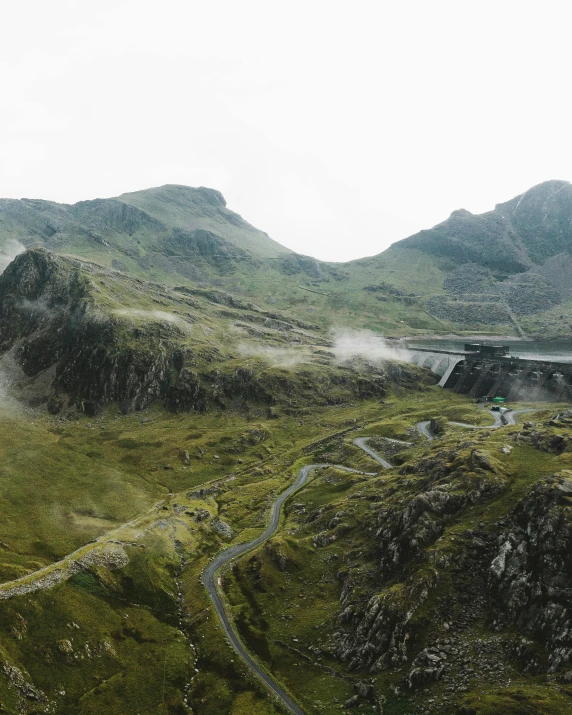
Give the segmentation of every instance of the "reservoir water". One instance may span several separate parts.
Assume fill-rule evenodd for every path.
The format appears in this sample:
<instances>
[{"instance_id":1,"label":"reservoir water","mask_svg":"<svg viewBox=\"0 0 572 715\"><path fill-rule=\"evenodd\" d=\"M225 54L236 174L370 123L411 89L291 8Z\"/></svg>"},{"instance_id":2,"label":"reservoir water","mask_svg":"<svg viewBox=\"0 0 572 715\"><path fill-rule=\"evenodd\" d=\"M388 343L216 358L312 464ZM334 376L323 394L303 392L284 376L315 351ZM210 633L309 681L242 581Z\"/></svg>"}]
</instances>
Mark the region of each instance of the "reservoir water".
<instances>
[{"instance_id":1,"label":"reservoir water","mask_svg":"<svg viewBox=\"0 0 572 715\"><path fill-rule=\"evenodd\" d=\"M572 363L572 339L563 341L534 341L508 340L500 338L496 339L477 340L472 338L449 339L410 339L406 341L408 347L412 348L416 347L430 349L458 352L462 352L466 342L477 342L494 345L507 345L509 349L509 354L523 358L550 361Z\"/></svg>"}]
</instances>

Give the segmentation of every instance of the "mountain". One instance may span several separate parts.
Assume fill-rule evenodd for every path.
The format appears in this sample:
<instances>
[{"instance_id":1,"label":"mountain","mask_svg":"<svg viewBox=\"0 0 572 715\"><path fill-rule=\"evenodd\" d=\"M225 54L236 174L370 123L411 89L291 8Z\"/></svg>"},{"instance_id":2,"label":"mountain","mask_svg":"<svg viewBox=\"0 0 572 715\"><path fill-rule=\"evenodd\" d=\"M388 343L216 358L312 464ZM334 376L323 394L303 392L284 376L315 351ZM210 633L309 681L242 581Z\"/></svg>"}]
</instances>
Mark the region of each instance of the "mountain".
<instances>
[{"instance_id":1,"label":"mountain","mask_svg":"<svg viewBox=\"0 0 572 715\"><path fill-rule=\"evenodd\" d=\"M393 245L380 259L393 253L401 256L401 263L408 263L407 254L421 252L427 263L438 266L444 276L441 284L427 302L428 312L439 318L466 325L513 325L520 333L519 318L524 318L528 330L535 331L539 322L551 321L559 335L567 335L570 331L572 288L572 185L563 181L550 181L541 184L484 214L474 215L465 210L454 211L447 220L431 229L423 231Z\"/></svg>"},{"instance_id":2,"label":"mountain","mask_svg":"<svg viewBox=\"0 0 572 715\"><path fill-rule=\"evenodd\" d=\"M109 403L117 403L123 413L144 409L157 400L171 411L239 410L258 409L264 411L281 408L293 411L307 404L335 404L386 393L391 378L372 364L340 366L331 350L330 336L318 327L265 310L220 291L169 287L132 278L99 265L53 254L44 249L31 249L17 256L0 277L0 368L9 373L14 390L30 404L47 409L52 414L79 410L93 416ZM421 379L421 373L413 367L409 370L412 380Z\"/></svg>"},{"instance_id":3,"label":"mountain","mask_svg":"<svg viewBox=\"0 0 572 715\"><path fill-rule=\"evenodd\" d=\"M447 220L431 229L422 231L398 243L400 248L414 248L431 255L449 259L457 265L475 263L487 267L497 275L521 273L543 264L549 259L563 253L569 256L572 251L572 184L562 181L548 181L532 188L523 194L505 203L497 205L493 211L479 215L474 215L465 210L454 211Z\"/></svg>"},{"instance_id":4,"label":"mountain","mask_svg":"<svg viewBox=\"0 0 572 715\"><path fill-rule=\"evenodd\" d=\"M243 300L256 302L293 318L325 327L367 327L391 336L470 331L550 337L569 337L572 327L572 186L566 181L548 181L480 216L458 209L445 222L396 243L379 255L343 264L328 263L291 252L229 210L218 190L171 185L72 205L26 199L0 201L0 244L4 244L4 265L16 251L14 247L42 247L59 254L80 257L130 276L170 285L204 289L214 286Z\"/></svg>"},{"instance_id":5,"label":"mountain","mask_svg":"<svg viewBox=\"0 0 572 715\"><path fill-rule=\"evenodd\" d=\"M18 240L26 247L41 246L51 250L89 257L96 256L107 265L137 273L148 272L176 275L182 269L181 276L201 279L201 269L225 273L233 270L238 261L255 261L264 257L285 255L290 252L250 225L238 215L228 209L221 193L211 189L168 185L159 188L128 194L115 198L84 201L71 205L29 199L0 201L0 238Z\"/></svg>"},{"instance_id":6,"label":"mountain","mask_svg":"<svg viewBox=\"0 0 572 715\"><path fill-rule=\"evenodd\" d=\"M19 714L191 715L361 712L370 715L562 715L572 703L572 411L565 404L529 403L504 424L468 397L438 387L428 370L393 360L387 345L347 330L332 335L331 326L371 328L393 334L488 325L499 331L529 325L565 308L568 267L553 226L566 224L547 198L533 190L529 217L516 232L524 198L510 209L512 229L502 234L504 270L488 266L479 245L497 218L474 217L479 229L454 234L460 216L412 246L409 239L374 257L338 266L290 253L228 211L218 191L165 186L114 199L65 206L27 201L1 203L4 269L0 277L0 556L0 712ZM539 292L541 277L559 300L547 309L548 288ZM523 300L537 312L517 312Z\"/></svg>"}]
</instances>

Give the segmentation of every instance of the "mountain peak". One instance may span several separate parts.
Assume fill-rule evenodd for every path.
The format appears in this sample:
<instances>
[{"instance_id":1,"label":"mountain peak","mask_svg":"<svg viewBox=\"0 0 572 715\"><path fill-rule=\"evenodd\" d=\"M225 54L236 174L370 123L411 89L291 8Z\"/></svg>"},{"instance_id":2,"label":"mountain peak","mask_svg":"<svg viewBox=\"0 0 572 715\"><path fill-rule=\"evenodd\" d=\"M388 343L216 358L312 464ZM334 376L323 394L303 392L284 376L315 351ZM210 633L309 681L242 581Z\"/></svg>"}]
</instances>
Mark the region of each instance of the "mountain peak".
<instances>
[{"instance_id":1,"label":"mountain peak","mask_svg":"<svg viewBox=\"0 0 572 715\"><path fill-rule=\"evenodd\" d=\"M537 185L520 195L504 203L496 205L494 210L483 214L472 214L464 209L453 211L448 219L429 230L424 230L392 246L415 248L426 253L447 258L458 264L475 263L500 272L518 273L528 270L535 265L542 265L548 259L564 251L572 250L572 232L570 226L570 217L572 213L572 186L568 181L550 180Z\"/></svg>"},{"instance_id":2,"label":"mountain peak","mask_svg":"<svg viewBox=\"0 0 572 715\"><path fill-rule=\"evenodd\" d=\"M226 207L226 200L220 191L210 188L202 186L198 187L193 187L177 184L166 184L158 187L154 187L134 192L125 193L117 197L118 199L128 203L135 197L146 197L164 201L171 203L185 203L189 202L194 203L201 200L214 206Z\"/></svg>"},{"instance_id":3,"label":"mountain peak","mask_svg":"<svg viewBox=\"0 0 572 715\"><path fill-rule=\"evenodd\" d=\"M572 186L569 181L559 180L549 180L538 184L530 188L521 194L506 202L499 203L495 207L495 211L504 210L508 208L514 207L514 211L524 201L526 202L531 201L535 203L549 201L554 199L559 194L572 196Z\"/></svg>"}]
</instances>

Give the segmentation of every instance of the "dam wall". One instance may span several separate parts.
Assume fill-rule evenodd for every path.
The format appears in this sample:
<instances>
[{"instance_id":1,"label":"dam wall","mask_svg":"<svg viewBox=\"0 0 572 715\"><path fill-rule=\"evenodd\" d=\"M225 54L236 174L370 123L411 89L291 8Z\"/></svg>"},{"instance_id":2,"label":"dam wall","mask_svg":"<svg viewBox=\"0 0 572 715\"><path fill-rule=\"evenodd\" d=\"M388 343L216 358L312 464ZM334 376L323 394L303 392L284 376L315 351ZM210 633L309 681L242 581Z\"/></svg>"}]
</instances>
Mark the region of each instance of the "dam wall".
<instances>
[{"instance_id":1,"label":"dam wall","mask_svg":"<svg viewBox=\"0 0 572 715\"><path fill-rule=\"evenodd\" d=\"M439 385L460 394L466 394L475 398L486 398L502 397L510 401L539 401L572 402L572 364L526 359L510 356L490 356L478 354L446 352L420 349L411 349L411 362L429 369L441 378Z\"/></svg>"}]
</instances>

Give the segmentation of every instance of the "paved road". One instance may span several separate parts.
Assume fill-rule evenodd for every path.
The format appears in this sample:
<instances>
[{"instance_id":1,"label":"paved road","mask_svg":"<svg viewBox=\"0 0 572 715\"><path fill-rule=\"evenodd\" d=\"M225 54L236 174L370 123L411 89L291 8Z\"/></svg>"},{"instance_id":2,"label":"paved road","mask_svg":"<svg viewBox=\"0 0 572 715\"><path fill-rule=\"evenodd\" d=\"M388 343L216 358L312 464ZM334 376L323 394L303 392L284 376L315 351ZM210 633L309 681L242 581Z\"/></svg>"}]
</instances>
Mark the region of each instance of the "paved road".
<instances>
[{"instance_id":1,"label":"paved road","mask_svg":"<svg viewBox=\"0 0 572 715\"><path fill-rule=\"evenodd\" d=\"M424 421L416 424L415 427L427 440L431 441L435 439L435 435L431 432L429 426L431 421Z\"/></svg>"},{"instance_id":2,"label":"paved road","mask_svg":"<svg viewBox=\"0 0 572 715\"><path fill-rule=\"evenodd\" d=\"M517 425L516 418L518 415L533 412L539 411L538 409L528 408L530 409L512 410L504 414L507 420L507 424L513 425Z\"/></svg>"},{"instance_id":3,"label":"paved road","mask_svg":"<svg viewBox=\"0 0 572 715\"><path fill-rule=\"evenodd\" d=\"M364 451L386 469L390 469L394 466L377 452L368 446L368 443L372 437L361 437L353 440L353 443ZM383 439L389 442L402 445L409 446L412 444L411 442L399 440L391 438L384 438Z\"/></svg>"},{"instance_id":4,"label":"paved road","mask_svg":"<svg viewBox=\"0 0 572 715\"><path fill-rule=\"evenodd\" d=\"M538 411L534 409L530 408L529 409L513 410L508 410L504 413L493 411L487 412L493 417L494 421L492 425L475 425L459 422L452 422L449 424L475 429L496 429L505 425L517 425L516 417L521 414Z\"/></svg>"},{"instance_id":5,"label":"paved road","mask_svg":"<svg viewBox=\"0 0 572 715\"><path fill-rule=\"evenodd\" d=\"M367 445L370 439L369 437L361 437L353 440L354 444L364 451L376 461L380 464L386 469L390 469L394 466L389 462Z\"/></svg>"},{"instance_id":6,"label":"paved road","mask_svg":"<svg viewBox=\"0 0 572 715\"><path fill-rule=\"evenodd\" d=\"M376 474L353 469L344 466L323 463L305 466L299 470L296 480L284 491L280 494L272 506L270 514L270 522L266 530L252 541L231 546L217 555L204 571L202 580L212 601L218 618L235 651L246 664L294 715L305 715L304 711L278 683L249 653L238 636L225 610L224 604L216 585L217 574L222 567L265 542L275 533L279 525L282 506L289 497L304 486L308 479L312 470L323 467L332 466L343 471L371 476L376 476ZM385 468L390 469L393 465L367 445L370 438L363 437L354 439L355 444ZM429 429L430 421L415 424L419 432L428 440L436 439ZM519 414L535 410L519 410L506 414L507 424L516 424L515 417ZM503 425L500 413L490 412L495 420L494 424L483 428L495 429ZM452 423L462 426L476 428L482 427L463 423ZM406 445L411 443L393 439L388 441Z\"/></svg>"},{"instance_id":7,"label":"paved road","mask_svg":"<svg viewBox=\"0 0 572 715\"><path fill-rule=\"evenodd\" d=\"M312 470L322 467L332 466L347 472L376 476L376 474L353 469L340 465L316 464L306 466L300 469L296 479L285 491L280 494L272 506L269 525L263 533L250 542L231 546L216 556L204 571L202 579L215 608L216 613L225 632L236 652L248 666L281 701L294 715L305 715L305 713L271 675L264 670L248 652L240 639L227 615L223 602L216 586L216 577L219 569L248 551L252 550L263 543L275 533L279 525L281 508L286 500L306 483Z\"/></svg>"}]
</instances>

